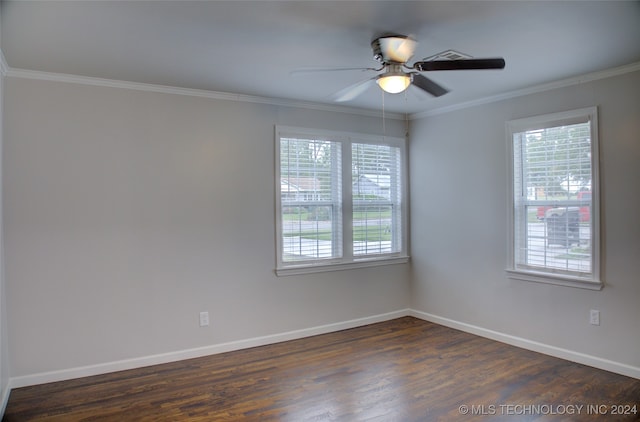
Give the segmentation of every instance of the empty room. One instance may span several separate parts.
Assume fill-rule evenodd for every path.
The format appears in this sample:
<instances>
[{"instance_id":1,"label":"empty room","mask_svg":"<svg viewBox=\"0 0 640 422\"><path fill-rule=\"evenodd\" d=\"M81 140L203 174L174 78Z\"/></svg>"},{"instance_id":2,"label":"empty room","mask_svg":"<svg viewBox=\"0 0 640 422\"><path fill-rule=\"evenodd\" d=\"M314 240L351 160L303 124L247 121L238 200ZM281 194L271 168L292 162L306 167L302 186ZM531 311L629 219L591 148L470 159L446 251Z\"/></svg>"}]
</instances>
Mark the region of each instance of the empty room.
<instances>
[{"instance_id":1,"label":"empty room","mask_svg":"<svg viewBox=\"0 0 640 422\"><path fill-rule=\"evenodd\" d=\"M522 421L640 420L640 1L44 1L1 0L0 5L0 392L2 421Z\"/></svg>"}]
</instances>

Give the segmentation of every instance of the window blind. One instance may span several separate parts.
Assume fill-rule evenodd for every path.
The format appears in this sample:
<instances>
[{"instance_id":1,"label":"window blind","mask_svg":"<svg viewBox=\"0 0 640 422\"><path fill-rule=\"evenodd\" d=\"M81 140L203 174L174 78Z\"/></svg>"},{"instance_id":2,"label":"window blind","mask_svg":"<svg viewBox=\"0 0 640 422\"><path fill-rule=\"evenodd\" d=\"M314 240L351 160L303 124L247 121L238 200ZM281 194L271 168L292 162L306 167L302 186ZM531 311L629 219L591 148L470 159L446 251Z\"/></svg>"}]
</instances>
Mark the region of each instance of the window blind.
<instances>
[{"instance_id":1,"label":"window blind","mask_svg":"<svg viewBox=\"0 0 640 422\"><path fill-rule=\"evenodd\" d=\"M395 146L355 143L352 146L352 188L353 210L352 226L353 240L353 252L354 256L391 253L398 252L401 246L398 237L401 230L400 208L401 204L400 149Z\"/></svg>"},{"instance_id":2,"label":"window blind","mask_svg":"<svg viewBox=\"0 0 640 422\"><path fill-rule=\"evenodd\" d=\"M591 124L585 122L527 130L513 134L514 150L514 183L515 251L516 267L542 270L578 276L591 274L593 267L592 182L593 178L592 163Z\"/></svg>"},{"instance_id":3,"label":"window blind","mask_svg":"<svg viewBox=\"0 0 640 422\"><path fill-rule=\"evenodd\" d=\"M341 180L341 151L339 142L325 140L311 139L280 138L280 186L282 233L282 261L286 262L338 258L342 255Z\"/></svg>"}]
</instances>

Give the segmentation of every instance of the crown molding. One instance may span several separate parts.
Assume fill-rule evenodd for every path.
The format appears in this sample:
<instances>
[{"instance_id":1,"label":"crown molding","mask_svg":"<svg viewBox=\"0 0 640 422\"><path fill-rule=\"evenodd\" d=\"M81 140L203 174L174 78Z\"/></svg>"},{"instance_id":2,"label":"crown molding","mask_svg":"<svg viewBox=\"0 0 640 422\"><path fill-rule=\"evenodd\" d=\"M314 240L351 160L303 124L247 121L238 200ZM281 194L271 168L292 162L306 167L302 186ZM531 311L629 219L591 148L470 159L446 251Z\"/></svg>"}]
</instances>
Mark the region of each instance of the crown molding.
<instances>
[{"instance_id":1,"label":"crown molding","mask_svg":"<svg viewBox=\"0 0 640 422\"><path fill-rule=\"evenodd\" d=\"M285 107L311 109L321 111L355 114L370 117L381 117L381 111L302 101L279 98L273 98L206 90L185 88L125 81L58 73L36 71L32 70L11 68L7 67L6 75L10 77L36 80L40 80L125 89L205 98L220 100L234 101L272 105ZM390 119L403 120L407 117L403 114L386 112L384 116Z\"/></svg>"},{"instance_id":2,"label":"crown molding","mask_svg":"<svg viewBox=\"0 0 640 422\"><path fill-rule=\"evenodd\" d=\"M206 90L184 88L161 85L150 84L66 74L10 68L0 49L0 72L5 76L28 79L52 81L97 86L198 97L211 99L254 103L331 112L346 113L370 117L381 117L381 111L367 109L278 98L273 98ZM385 112L385 118L400 120L406 119L415 120L500 101L603 79L640 70L640 61L622 66L577 76L552 82L506 92L452 105L407 115L400 113Z\"/></svg>"},{"instance_id":3,"label":"crown molding","mask_svg":"<svg viewBox=\"0 0 640 422\"><path fill-rule=\"evenodd\" d=\"M571 86L616 76L640 70L640 62L635 62L627 65L595 72L547 83L516 90L504 92L499 94L435 109L411 114L408 119L415 120L451 112L472 107L537 93Z\"/></svg>"}]
</instances>

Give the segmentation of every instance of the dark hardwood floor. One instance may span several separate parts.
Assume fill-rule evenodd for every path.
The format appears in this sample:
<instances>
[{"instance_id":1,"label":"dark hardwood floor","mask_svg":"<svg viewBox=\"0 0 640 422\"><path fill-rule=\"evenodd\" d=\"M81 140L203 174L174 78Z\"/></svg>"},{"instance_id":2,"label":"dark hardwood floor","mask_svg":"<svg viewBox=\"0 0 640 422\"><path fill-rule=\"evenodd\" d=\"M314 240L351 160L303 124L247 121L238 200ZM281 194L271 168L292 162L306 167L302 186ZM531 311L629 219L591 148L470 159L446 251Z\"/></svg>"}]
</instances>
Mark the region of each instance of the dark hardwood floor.
<instances>
[{"instance_id":1,"label":"dark hardwood floor","mask_svg":"<svg viewBox=\"0 0 640 422\"><path fill-rule=\"evenodd\" d=\"M3 421L356 421L573 421L640 421L640 380L619 375L521 349L410 317L395 320L313 337L178 362L97 376L16 389L11 393Z\"/></svg>"}]
</instances>

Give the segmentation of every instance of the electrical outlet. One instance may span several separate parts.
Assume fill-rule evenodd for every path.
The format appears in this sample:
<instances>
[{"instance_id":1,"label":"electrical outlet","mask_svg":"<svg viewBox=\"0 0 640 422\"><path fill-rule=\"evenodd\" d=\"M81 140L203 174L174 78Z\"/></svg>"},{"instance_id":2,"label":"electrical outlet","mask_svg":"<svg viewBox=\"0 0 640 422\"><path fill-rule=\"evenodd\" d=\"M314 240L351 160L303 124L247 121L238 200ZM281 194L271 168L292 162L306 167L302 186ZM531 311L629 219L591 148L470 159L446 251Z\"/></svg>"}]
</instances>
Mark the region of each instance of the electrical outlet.
<instances>
[{"instance_id":1,"label":"electrical outlet","mask_svg":"<svg viewBox=\"0 0 640 422\"><path fill-rule=\"evenodd\" d=\"M200 312L199 317L199 323L200 327L208 326L209 324L209 313L206 311L202 311L204 312Z\"/></svg>"},{"instance_id":2,"label":"electrical outlet","mask_svg":"<svg viewBox=\"0 0 640 422\"><path fill-rule=\"evenodd\" d=\"M594 309L590 310L590 324L593 325L600 325L600 311L598 310L592 310Z\"/></svg>"}]
</instances>

